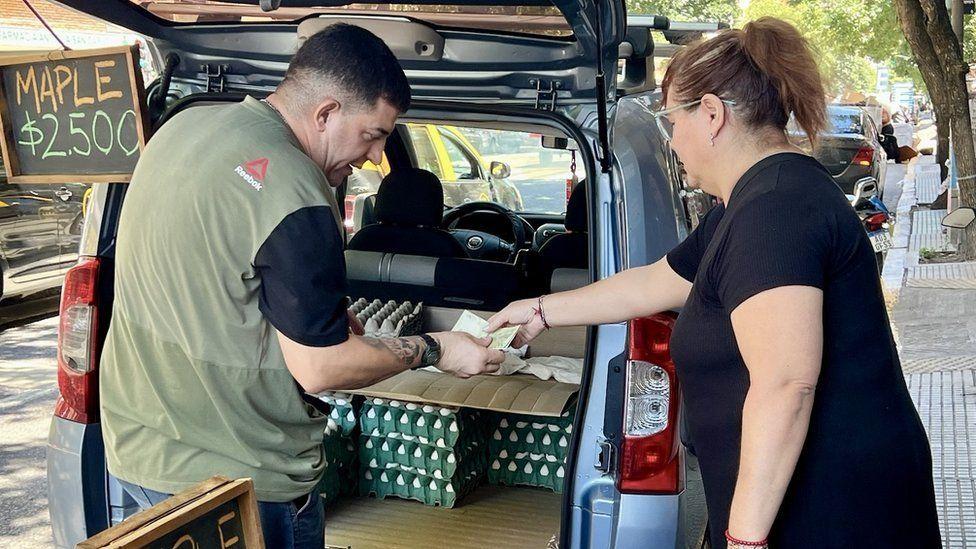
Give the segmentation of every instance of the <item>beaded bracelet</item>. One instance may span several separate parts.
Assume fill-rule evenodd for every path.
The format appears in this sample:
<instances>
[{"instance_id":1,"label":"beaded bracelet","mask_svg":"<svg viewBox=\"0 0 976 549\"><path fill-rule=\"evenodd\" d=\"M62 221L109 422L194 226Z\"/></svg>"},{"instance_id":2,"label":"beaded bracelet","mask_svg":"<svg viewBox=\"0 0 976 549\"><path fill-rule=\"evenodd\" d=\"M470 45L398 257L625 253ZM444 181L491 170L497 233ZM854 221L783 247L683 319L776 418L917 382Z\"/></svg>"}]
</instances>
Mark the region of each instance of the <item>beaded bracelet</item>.
<instances>
[{"instance_id":1,"label":"beaded bracelet","mask_svg":"<svg viewBox=\"0 0 976 549\"><path fill-rule=\"evenodd\" d=\"M740 546L747 547L764 548L768 547L768 538L761 541L749 541L741 540L736 538L731 535L729 530L727 529L725 533L726 540L730 543Z\"/></svg>"}]
</instances>

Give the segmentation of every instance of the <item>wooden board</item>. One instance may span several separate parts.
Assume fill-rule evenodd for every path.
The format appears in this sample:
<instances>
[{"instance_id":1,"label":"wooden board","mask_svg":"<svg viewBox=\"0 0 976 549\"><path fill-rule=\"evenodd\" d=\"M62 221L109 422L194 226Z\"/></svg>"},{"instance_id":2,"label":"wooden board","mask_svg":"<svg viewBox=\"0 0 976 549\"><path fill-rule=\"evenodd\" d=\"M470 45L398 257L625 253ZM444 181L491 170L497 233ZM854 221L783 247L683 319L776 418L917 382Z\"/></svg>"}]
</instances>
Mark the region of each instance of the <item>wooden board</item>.
<instances>
[{"instance_id":1,"label":"wooden board","mask_svg":"<svg viewBox=\"0 0 976 549\"><path fill-rule=\"evenodd\" d=\"M127 182L148 139L148 124L144 108L145 98L137 45L89 50L60 51L0 58L0 146L9 180L14 183Z\"/></svg>"},{"instance_id":2,"label":"wooden board","mask_svg":"<svg viewBox=\"0 0 976 549\"><path fill-rule=\"evenodd\" d=\"M145 547L162 549L180 548L191 549L215 547L228 547L256 549L264 548L257 503L251 479L231 480L225 477L215 476L148 509L78 544L77 549L113 548L130 549Z\"/></svg>"}]
</instances>

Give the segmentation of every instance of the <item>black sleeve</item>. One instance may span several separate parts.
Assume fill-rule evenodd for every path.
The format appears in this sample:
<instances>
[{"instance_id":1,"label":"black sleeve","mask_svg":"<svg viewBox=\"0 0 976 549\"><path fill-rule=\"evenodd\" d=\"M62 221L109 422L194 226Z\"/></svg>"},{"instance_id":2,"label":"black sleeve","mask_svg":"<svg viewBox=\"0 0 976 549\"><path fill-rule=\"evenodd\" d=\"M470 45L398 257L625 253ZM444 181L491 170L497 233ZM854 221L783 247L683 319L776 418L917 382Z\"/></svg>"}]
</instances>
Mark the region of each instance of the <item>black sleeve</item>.
<instances>
[{"instance_id":1,"label":"black sleeve","mask_svg":"<svg viewBox=\"0 0 976 549\"><path fill-rule=\"evenodd\" d=\"M712 264L713 271L709 273L723 306L731 312L747 299L764 291L778 287L797 285L823 289L835 230L820 209L809 201L771 192L756 197L735 212L722 249L720 260Z\"/></svg>"},{"instance_id":2,"label":"black sleeve","mask_svg":"<svg viewBox=\"0 0 976 549\"><path fill-rule=\"evenodd\" d=\"M724 212L724 206L720 204L711 208L703 217L696 228L680 243L666 255L668 263L677 274L690 282L694 281L702 257L715 230L717 224Z\"/></svg>"},{"instance_id":3,"label":"black sleeve","mask_svg":"<svg viewBox=\"0 0 976 549\"><path fill-rule=\"evenodd\" d=\"M259 306L262 313L278 331L294 341L308 346L323 347L342 343L348 339L347 297L347 284L342 242L331 210L327 205L299 209L284 218L263 243L256 255L254 265L261 279Z\"/></svg>"}]
</instances>

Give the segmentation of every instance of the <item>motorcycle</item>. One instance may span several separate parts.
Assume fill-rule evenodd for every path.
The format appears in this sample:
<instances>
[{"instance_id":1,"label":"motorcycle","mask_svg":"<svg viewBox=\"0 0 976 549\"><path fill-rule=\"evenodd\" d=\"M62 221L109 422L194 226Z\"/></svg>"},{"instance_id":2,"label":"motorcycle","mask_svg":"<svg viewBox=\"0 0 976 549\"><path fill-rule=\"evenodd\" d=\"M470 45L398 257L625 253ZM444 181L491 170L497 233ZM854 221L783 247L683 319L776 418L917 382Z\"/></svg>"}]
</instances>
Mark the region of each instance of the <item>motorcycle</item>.
<instances>
[{"instance_id":1,"label":"motorcycle","mask_svg":"<svg viewBox=\"0 0 976 549\"><path fill-rule=\"evenodd\" d=\"M848 195L851 204L861 221L868 235L876 255L879 271L883 268L883 262L888 250L893 247L893 240L891 232L893 217L890 211L885 205L877 193L877 183L873 178L867 177L859 180L855 183L853 195Z\"/></svg>"}]
</instances>

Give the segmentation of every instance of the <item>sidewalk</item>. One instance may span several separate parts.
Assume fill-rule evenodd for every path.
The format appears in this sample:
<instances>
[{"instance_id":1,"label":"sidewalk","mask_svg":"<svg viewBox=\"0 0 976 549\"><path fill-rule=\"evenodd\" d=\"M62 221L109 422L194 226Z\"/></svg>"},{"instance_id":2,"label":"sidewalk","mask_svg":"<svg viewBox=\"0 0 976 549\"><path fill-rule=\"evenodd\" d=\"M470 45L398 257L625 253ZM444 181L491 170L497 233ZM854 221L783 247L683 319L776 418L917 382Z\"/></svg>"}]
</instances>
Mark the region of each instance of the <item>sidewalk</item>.
<instances>
[{"instance_id":1,"label":"sidewalk","mask_svg":"<svg viewBox=\"0 0 976 549\"><path fill-rule=\"evenodd\" d=\"M939 193L939 170L932 156L919 156L908 167L897 205L894 249L889 252L882 274L885 293L895 301L891 317L908 386L929 436L933 457L935 487L944 548L976 548L976 262L919 264L921 249L952 250L939 222L946 211L927 208Z\"/></svg>"}]
</instances>

